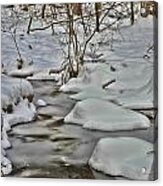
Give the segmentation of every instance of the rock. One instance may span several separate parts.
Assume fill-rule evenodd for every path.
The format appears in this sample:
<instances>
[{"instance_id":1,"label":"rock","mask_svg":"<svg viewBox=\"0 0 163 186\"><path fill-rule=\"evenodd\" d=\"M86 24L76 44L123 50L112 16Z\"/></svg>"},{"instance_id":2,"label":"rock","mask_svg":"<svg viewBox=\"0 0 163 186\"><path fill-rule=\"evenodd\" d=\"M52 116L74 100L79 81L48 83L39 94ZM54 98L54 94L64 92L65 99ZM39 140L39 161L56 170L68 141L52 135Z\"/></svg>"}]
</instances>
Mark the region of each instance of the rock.
<instances>
[{"instance_id":1,"label":"rock","mask_svg":"<svg viewBox=\"0 0 163 186\"><path fill-rule=\"evenodd\" d=\"M47 104L44 100L40 99L38 99L36 103L36 106L41 107L45 107Z\"/></svg>"},{"instance_id":2,"label":"rock","mask_svg":"<svg viewBox=\"0 0 163 186\"><path fill-rule=\"evenodd\" d=\"M15 106L12 114L6 114L6 117L10 126L13 126L18 124L25 123L35 120L36 116L36 111L35 107L33 103L28 103L30 102L26 99L22 100L21 100L17 106Z\"/></svg>"},{"instance_id":3,"label":"rock","mask_svg":"<svg viewBox=\"0 0 163 186\"><path fill-rule=\"evenodd\" d=\"M11 160L9 160L4 156L1 154L1 171L2 173L1 174L5 176L6 175L10 174L12 171L12 165L10 161Z\"/></svg>"},{"instance_id":4,"label":"rock","mask_svg":"<svg viewBox=\"0 0 163 186\"><path fill-rule=\"evenodd\" d=\"M29 68L30 69L25 69L27 68L23 69L20 69L14 70L8 73L9 76L21 78L26 78L33 75L34 74L34 70Z\"/></svg>"},{"instance_id":5,"label":"rock","mask_svg":"<svg viewBox=\"0 0 163 186\"><path fill-rule=\"evenodd\" d=\"M153 161L154 156L153 153L153 144L150 143L140 139L131 137L121 137L117 138L104 138L100 140L97 144L93 153L89 161L89 165L95 169L104 173L107 174L114 176L121 176L136 180L148 180L151 172Z\"/></svg>"}]
</instances>

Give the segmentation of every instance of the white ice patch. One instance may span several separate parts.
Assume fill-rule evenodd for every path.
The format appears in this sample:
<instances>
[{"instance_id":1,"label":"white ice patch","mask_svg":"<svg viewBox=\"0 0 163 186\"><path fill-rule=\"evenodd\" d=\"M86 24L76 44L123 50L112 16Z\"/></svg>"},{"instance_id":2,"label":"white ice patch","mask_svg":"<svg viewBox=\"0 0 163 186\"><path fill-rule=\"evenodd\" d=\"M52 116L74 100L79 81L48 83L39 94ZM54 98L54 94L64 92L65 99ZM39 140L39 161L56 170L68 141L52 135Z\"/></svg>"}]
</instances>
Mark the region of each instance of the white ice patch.
<instances>
[{"instance_id":1,"label":"white ice patch","mask_svg":"<svg viewBox=\"0 0 163 186\"><path fill-rule=\"evenodd\" d=\"M153 154L153 144L150 143L140 139L131 137L120 137L116 138L104 138L100 140L97 144L93 153L89 161L89 165L95 169L97 170L113 176L121 176L136 180L147 180L149 179L149 175L151 172L151 170L153 162L154 155Z\"/></svg>"},{"instance_id":2,"label":"white ice patch","mask_svg":"<svg viewBox=\"0 0 163 186\"><path fill-rule=\"evenodd\" d=\"M142 129L150 127L150 123L149 119L145 116L141 114L131 110L123 108L117 105L107 101L99 99L87 99L77 103L71 112L65 117L64 122L67 123L71 123L81 125L85 128L97 130L107 131L128 130L139 129L143 128Z\"/></svg>"}]
</instances>

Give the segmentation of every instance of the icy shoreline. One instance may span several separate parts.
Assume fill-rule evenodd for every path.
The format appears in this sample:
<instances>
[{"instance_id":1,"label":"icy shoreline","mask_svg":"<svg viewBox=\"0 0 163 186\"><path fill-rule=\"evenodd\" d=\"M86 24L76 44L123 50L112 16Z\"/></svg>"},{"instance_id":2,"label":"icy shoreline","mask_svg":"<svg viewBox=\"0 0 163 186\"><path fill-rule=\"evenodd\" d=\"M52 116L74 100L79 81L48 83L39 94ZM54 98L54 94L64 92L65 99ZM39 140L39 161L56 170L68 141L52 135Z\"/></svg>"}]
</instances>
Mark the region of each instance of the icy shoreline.
<instances>
[{"instance_id":1,"label":"icy shoreline","mask_svg":"<svg viewBox=\"0 0 163 186\"><path fill-rule=\"evenodd\" d=\"M1 79L1 91L2 89L1 100L2 103L1 108L1 149L1 170L2 170L1 174L3 175L7 175L11 173L12 171L12 162L7 158L5 150L6 150L13 147L9 140L8 135L7 133L11 130L14 125L20 124L27 123L34 120L36 116L36 109L33 103L32 102L31 97L33 97L33 88L31 84L27 81L23 79L17 79L8 77L2 74Z\"/></svg>"}]
</instances>

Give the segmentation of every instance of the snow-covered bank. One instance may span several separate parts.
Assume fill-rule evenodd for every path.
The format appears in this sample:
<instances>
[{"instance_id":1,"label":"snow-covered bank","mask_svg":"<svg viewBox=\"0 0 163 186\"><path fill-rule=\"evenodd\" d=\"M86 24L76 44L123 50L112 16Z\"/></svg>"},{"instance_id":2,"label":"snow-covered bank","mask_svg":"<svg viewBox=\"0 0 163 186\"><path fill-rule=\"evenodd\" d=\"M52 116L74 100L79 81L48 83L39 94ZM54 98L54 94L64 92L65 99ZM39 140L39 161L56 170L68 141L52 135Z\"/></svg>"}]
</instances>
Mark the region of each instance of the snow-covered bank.
<instances>
[{"instance_id":1,"label":"snow-covered bank","mask_svg":"<svg viewBox=\"0 0 163 186\"><path fill-rule=\"evenodd\" d=\"M114 79L114 72L113 72L109 69L111 68L109 65L101 63L86 63L79 73L78 77L77 78L73 78L68 81L68 83L61 86L60 90L64 92L79 92L91 86L101 87L106 85L108 83L113 81Z\"/></svg>"},{"instance_id":2,"label":"snow-covered bank","mask_svg":"<svg viewBox=\"0 0 163 186\"><path fill-rule=\"evenodd\" d=\"M148 109L154 107L153 86L153 65L146 63L134 64L136 63L126 63L126 66L122 67L117 67L113 73L111 66L106 64L97 63L95 64L85 64L81 72L77 78L72 79L66 84L59 89L64 92L76 92L76 94L69 96L73 99L78 100L83 100L89 98L99 98L107 100L111 100L124 107L134 109Z\"/></svg>"},{"instance_id":3,"label":"snow-covered bank","mask_svg":"<svg viewBox=\"0 0 163 186\"><path fill-rule=\"evenodd\" d=\"M153 150L153 144L152 144L140 139L131 137L120 137L116 138L104 138L99 141L89 161L90 166L99 171L101 171L107 174L115 176L121 176L136 180L149 180L149 176L151 172L154 157Z\"/></svg>"},{"instance_id":4,"label":"snow-covered bank","mask_svg":"<svg viewBox=\"0 0 163 186\"><path fill-rule=\"evenodd\" d=\"M1 165L2 175L7 175L11 173L12 169L12 164L8 158L6 156L5 150L12 147L12 145L9 140L7 133L9 131L10 131L12 126L18 124L26 123L31 121L35 119L36 115L36 109L33 103L32 102L33 94L34 94L32 85L26 80L22 79L13 78L3 75L1 77L1 110L1 156Z\"/></svg>"},{"instance_id":5,"label":"snow-covered bank","mask_svg":"<svg viewBox=\"0 0 163 186\"><path fill-rule=\"evenodd\" d=\"M148 18L139 18L133 26L124 28L123 27L113 33L112 41L108 40L113 43L113 50L110 49L110 44L108 43L99 44L99 53L103 54L103 56L105 63L97 62L99 63L85 63L83 68L79 74L79 76L70 80L67 84L63 85L60 90L66 92L73 92L78 93L70 96L73 99L79 100L83 100L88 98L95 97L107 100L111 100L122 106L126 108L135 109L154 109L154 88L153 71L154 71L153 50L148 51L148 48L153 45L154 41L153 40L153 17L149 16ZM144 56L148 57L145 60Z\"/></svg>"}]
</instances>

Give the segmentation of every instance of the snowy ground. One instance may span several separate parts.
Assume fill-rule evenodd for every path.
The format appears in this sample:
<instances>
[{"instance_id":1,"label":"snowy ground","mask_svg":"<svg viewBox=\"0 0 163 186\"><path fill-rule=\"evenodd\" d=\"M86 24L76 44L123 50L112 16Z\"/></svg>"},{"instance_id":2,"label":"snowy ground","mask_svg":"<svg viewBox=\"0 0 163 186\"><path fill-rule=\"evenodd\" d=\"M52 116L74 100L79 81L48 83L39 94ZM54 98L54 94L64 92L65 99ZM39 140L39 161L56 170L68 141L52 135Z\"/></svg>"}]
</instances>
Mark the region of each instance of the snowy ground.
<instances>
[{"instance_id":1,"label":"snowy ground","mask_svg":"<svg viewBox=\"0 0 163 186\"><path fill-rule=\"evenodd\" d=\"M17 35L18 43L23 56L25 60L22 70L16 70L16 64L17 54L10 34L6 32L2 32L2 54L3 72L8 76L2 75L1 79L3 119L2 136L2 160L3 174L8 174L12 172L13 176L34 177L86 178L109 179L124 177L130 179L153 180L153 158L154 154L153 149L156 142L154 130L156 126L154 120L156 114L153 95L153 71L154 67L153 54L145 52L149 46L153 44L153 22L152 17L138 19L132 27L123 28L119 31L113 32L113 38L112 43L103 43L99 44L99 53L102 53L103 63L89 63L85 64L78 77L70 80L69 82L61 87L59 92L55 82L58 80L56 76L49 75L49 69L59 66L63 58L60 44L57 39L48 32L38 32L27 35L24 30L18 30ZM124 156L119 156L119 141L123 143L124 151ZM22 124L30 121L27 125L14 126L8 137L9 128L16 124ZM35 117L36 112L34 103L37 107L38 118L36 122L31 122ZM28 77L29 81L13 77ZM12 113L7 113L9 108L12 104ZM110 152L106 151L108 147L112 150ZM35 95L32 103L31 96ZM16 168L12 171L12 165ZM12 148L6 151L4 151L12 146ZM31 81L33 88L29 82ZM118 156L114 156L115 152Z\"/></svg>"}]
</instances>

